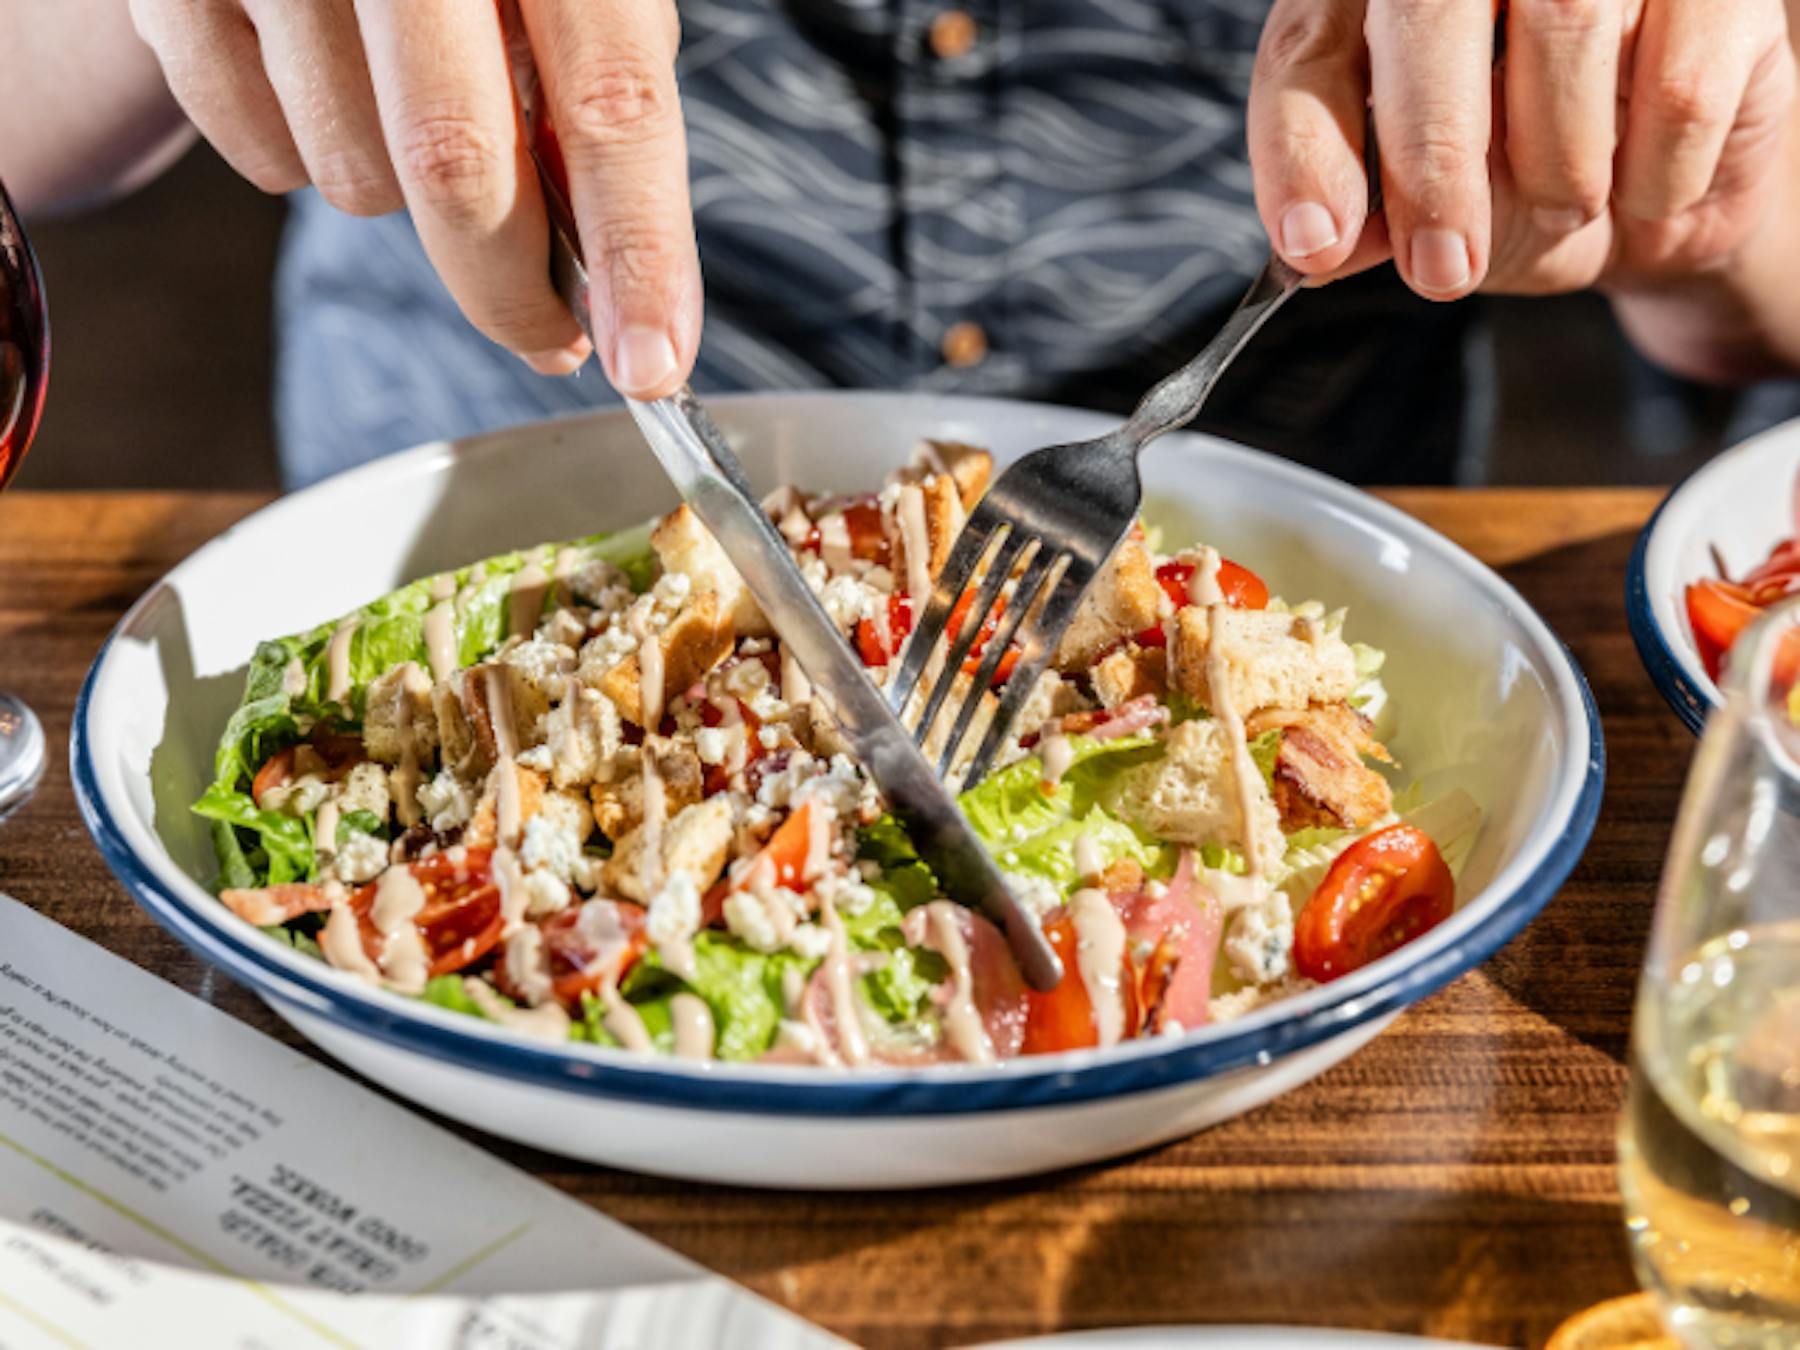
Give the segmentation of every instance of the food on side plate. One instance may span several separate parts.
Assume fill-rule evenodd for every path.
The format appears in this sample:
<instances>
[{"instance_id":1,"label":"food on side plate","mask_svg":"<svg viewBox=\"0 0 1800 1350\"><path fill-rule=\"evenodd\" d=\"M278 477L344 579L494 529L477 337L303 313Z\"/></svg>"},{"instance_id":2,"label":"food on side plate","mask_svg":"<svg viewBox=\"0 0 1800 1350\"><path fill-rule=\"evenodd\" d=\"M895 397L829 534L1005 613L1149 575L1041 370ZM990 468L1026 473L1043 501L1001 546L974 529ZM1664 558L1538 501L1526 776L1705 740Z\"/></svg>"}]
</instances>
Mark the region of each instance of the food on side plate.
<instances>
[{"instance_id":1,"label":"food on side plate","mask_svg":"<svg viewBox=\"0 0 1800 1350\"><path fill-rule=\"evenodd\" d=\"M1064 960L1066 976L1050 993L1030 991L990 922L948 899L880 800L716 542L684 506L647 528L517 552L415 582L332 624L260 645L218 751L216 780L194 808L213 823L222 900L236 915L352 977L546 1039L591 1041L649 1054L855 1066L996 1060L1192 1030L1361 967L1443 920L1481 815L1463 793L1408 808L1383 775L1381 653L1345 640L1343 611L1280 602L1254 572L1201 544L1166 554L1139 528L1097 580L992 775L961 792L964 811ZM827 610L879 681L893 668L914 614L992 468L985 451L934 441L876 493L832 497L781 489L765 505ZM966 686L993 631L983 629L961 673Z\"/></svg>"},{"instance_id":2,"label":"food on side plate","mask_svg":"<svg viewBox=\"0 0 1800 1350\"><path fill-rule=\"evenodd\" d=\"M1685 597L1687 613L1699 654L1706 670L1715 682L1722 680L1731 650L1739 636L1769 607L1800 593L1800 482L1795 483L1796 534L1777 542L1764 562L1735 582L1714 550L1719 577L1701 579L1687 586ZM1777 650L1773 679L1785 688L1800 685L1800 629L1786 636Z\"/></svg>"}]
</instances>

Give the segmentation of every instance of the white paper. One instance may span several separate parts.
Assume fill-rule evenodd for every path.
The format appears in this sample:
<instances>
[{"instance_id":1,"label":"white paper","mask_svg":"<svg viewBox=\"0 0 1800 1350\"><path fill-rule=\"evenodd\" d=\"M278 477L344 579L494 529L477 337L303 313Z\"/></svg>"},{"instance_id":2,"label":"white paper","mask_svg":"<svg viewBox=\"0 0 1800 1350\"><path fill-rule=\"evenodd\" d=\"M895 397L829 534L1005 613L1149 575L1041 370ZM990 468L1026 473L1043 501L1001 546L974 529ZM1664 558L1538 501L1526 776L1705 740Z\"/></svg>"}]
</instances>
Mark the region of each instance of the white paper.
<instances>
[{"instance_id":1,"label":"white paper","mask_svg":"<svg viewBox=\"0 0 1800 1350\"><path fill-rule=\"evenodd\" d=\"M0 1348L84 1345L215 1347L366 1346L644 1350L667 1346L826 1346L843 1342L661 1247L0 895Z\"/></svg>"}]
</instances>

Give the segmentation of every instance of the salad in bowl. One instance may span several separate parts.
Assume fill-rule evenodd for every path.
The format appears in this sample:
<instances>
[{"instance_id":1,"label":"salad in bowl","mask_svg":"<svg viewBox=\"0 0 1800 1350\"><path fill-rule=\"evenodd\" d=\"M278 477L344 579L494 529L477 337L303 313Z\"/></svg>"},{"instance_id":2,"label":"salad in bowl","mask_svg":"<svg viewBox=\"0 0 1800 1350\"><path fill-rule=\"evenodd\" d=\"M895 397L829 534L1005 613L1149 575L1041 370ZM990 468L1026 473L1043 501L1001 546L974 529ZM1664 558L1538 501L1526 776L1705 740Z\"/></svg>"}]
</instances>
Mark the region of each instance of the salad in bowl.
<instances>
[{"instance_id":1,"label":"salad in bowl","mask_svg":"<svg viewBox=\"0 0 1800 1350\"><path fill-rule=\"evenodd\" d=\"M1062 983L1044 994L1026 987L997 929L941 892L715 541L685 506L643 528L510 553L420 579L334 622L260 644L217 751L214 780L193 807L212 827L220 901L241 920L359 980L550 1041L594 1042L648 1055L854 1067L992 1061L1179 1033L1236 1017L1369 964L1447 918L1482 815L1464 791L1419 802L1381 742L1388 709L1380 652L1352 641L1345 611L1273 597L1252 568L1206 545L1135 530L1096 582L992 774L960 789L963 810L1064 961ZM934 440L875 491L847 498L781 488L765 504L822 602L878 682L897 665L914 613L992 470L986 451ZM973 678L991 628L979 635L960 679Z\"/></svg>"}]
</instances>

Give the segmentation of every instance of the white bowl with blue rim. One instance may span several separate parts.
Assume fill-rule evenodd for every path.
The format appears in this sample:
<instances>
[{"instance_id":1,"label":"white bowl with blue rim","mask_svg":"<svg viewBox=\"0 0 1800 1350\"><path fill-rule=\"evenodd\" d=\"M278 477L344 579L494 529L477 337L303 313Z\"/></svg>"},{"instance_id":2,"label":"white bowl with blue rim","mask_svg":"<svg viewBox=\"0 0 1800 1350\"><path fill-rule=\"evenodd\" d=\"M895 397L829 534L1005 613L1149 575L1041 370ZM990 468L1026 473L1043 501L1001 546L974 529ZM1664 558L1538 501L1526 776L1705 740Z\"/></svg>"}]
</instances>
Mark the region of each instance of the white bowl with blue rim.
<instances>
[{"instance_id":1,"label":"white bowl with blue rim","mask_svg":"<svg viewBox=\"0 0 1800 1350\"><path fill-rule=\"evenodd\" d=\"M1206 539L1260 572L1277 593L1350 605L1353 636L1388 650L1397 756L1431 793L1464 787L1487 813L1464 873L1459 912L1419 940L1350 976L1230 1022L1168 1037L1001 1064L859 1071L646 1059L595 1046L535 1043L484 1022L372 988L267 937L226 910L207 889L216 867L205 827L187 808L211 775L211 754L257 640L314 626L410 579L503 550L637 522L672 505L670 489L623 413L604 413L414 449L279 500L208 543L157 584L128 612L94 662L81 694L70 748L76 791L87 825L114 872L148 913L207 960L253 989L304 1036L380 1085L475 1127L568 1156L671 1176L780 1187L910 1187L1021 1175L1122 1154L1234 1117L1313 1077L1369 1041L1400 1011L1492 955L1545 905L1575 864L1595 824L1604 774L1600 724L1585 680L1564 646L1517 593L1485 566L1409 516L1336 481L1259 453L1190 434L1166 438L1145 460L1149 516L1177 540ZM1095 435L1109 423L1093 413L983 399L863 393L719 398L715 410L760 488L793 481L817 490L872 486L925 434L984 444L1003 462L1039 445Z\"/></svg>"},{"instance_id":2,"label":"white bowl with blue rim","mask_svg":"<svg viewBox=\"0 0 1800 1350\"><path fill-rule=\"evenodd\" d=\"M1692 582L1719 575L1714 549L1734 578L1755 569L1779 542L1795 534L1796 479L1800 477L1800 421L1781 425L1715 457L1671 492L1638 536L1627 574L1627 619L1639 655L1654 684L1684 724L1698 735L1711 711L1724 701L1718 685L1707 673L1686 611L1685 590Z\"/></svg>"}]
</instances>

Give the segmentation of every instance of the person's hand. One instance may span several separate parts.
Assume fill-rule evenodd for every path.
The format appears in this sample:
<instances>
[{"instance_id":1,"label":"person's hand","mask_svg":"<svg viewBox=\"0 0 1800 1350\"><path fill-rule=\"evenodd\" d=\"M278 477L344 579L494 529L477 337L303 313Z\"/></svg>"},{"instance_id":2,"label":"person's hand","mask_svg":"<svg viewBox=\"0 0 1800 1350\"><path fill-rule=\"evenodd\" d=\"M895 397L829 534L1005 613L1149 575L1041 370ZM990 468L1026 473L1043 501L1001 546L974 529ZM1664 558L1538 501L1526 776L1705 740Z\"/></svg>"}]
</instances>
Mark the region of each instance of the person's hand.
<instances>
[{"instance_id":1,"label":"person's hand","mask_svg":"<svg viewBox=\"0 0 1800 1350\"><path fill-rule=\"evenodd\" d=\"M1495 70L1493 0L1276 0L1262 37L1249 107L1249 139L1259 211L1277 250L1298 270L1323 279L1393 258L1405 283L1424 297L1448 300L1480 289L1539 294L1606 285L1651 288L1724 266L1764 222L1794 176L1786 150L1796 79L1782 0L1509 0L1503 60ZM1372 102L1386 209L1368 221L1363 151L1366 107Z\"/></svg>"},{"instance_id":2,"label":"person's hand","mask_svg":"<svg viewBox=\"0 0 1800 1350\"><path fill-rule=\"evenodd\" d=\"M238 172L267 192L286 192L311 182L330 203L369 216L409 207L425 250L465 313L481 331L547 374L569 373L586 359L588 344L548 281L548 224L516 108L505 37L496 0L130 0L134 23L161 63L171 90L200 131ZM622 392L647 399L671 393L691 370L700 335L700 283L688 195L684 136L674 74L679 25L672 0L520 0L524 25L564 156L591 281L593 329L608 376Z\"/></svg>"}]
</instances>

